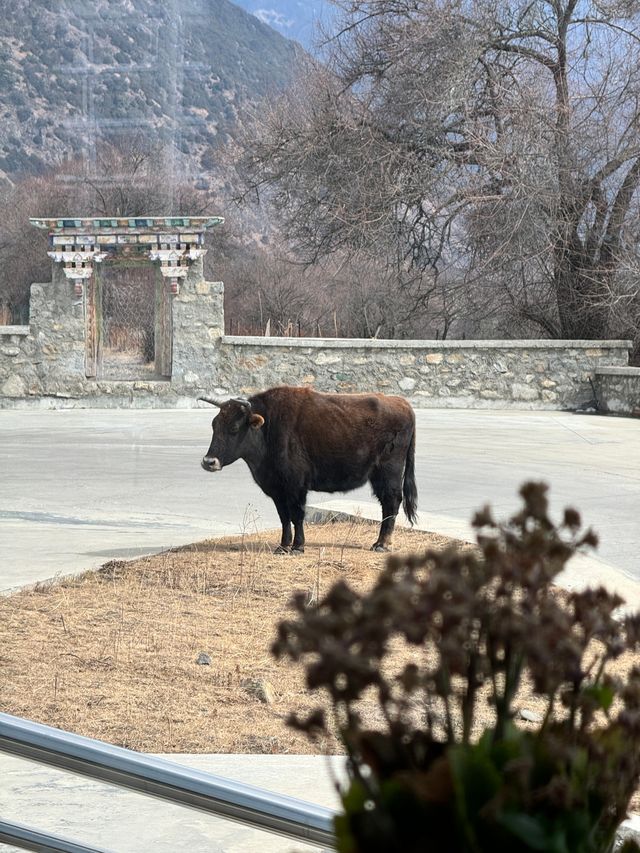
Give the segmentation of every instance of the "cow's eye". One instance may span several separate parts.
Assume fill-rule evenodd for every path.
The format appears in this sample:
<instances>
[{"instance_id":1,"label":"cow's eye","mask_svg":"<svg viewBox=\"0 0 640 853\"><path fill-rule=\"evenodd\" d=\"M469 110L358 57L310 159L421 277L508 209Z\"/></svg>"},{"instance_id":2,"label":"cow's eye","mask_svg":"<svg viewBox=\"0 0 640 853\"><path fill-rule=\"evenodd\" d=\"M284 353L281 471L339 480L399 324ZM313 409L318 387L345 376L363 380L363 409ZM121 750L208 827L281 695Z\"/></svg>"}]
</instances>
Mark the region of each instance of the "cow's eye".
<instances>
[{"instance_id":1,"label":"cow's eye","mask_svg":"<svg viewBox=\"0 0 640 853\"><path fill-rule=\"evenodd\" d=\"M229 432L234 435L239 433L240 429L239 425L233 425L229 428Z\"/></svg>"}]
</instances>

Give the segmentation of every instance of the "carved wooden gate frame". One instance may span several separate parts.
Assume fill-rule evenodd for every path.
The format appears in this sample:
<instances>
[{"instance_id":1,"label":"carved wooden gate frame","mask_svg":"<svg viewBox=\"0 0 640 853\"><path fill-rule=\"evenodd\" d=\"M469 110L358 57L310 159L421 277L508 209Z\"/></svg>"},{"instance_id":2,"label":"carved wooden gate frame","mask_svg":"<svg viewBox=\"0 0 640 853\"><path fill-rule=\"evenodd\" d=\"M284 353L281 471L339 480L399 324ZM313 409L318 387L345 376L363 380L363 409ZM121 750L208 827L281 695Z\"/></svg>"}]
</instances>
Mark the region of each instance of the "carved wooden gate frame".
<instances>
[{"instance_id":1,"label":"carved wooden gate frame","mask_svg":"<svg viewBox=\"0 0 640 853\"><path fill-rule=\"evenodd\" d=\"M94 274L95 264L101 264L105 259L146 261L159 267L163 282L156 287L155 328L156 345L155 352L157 378L170 379L172 359L172 296L179 293L180 282L188 273L190 266L205 254L204 241L204 230L225 221L222 217L193 217L189 216L141 217L62 218L31 218L30 222L37 227L49 230L49 255L54 262L62 265L66 278L73 281L76 295L85 299L85 373L88 378L100 378L99 314L100 310L99 285Z\"/></svg>"},{"instance_id":2,"label":"carved wooden gate frame","mask_svg":"<svg viewBox=\"0 0 640 853\"><path fill-rule=\"evenodd\" d=\"M169 284L164 277L157 276L155 281L153 314L154 318L154 344L155 380L171 380L173 335L172 320L172 294ZM103 306L102 287L98 270L94 268L94 274L86 281L85 296L85 374L87 378L102 379L102 343L101 332L103 328L102 317ZM124 261L114 261L124 268L131 267L140 267L140 263L128 263Z\"/></svg>"}]
</instances>

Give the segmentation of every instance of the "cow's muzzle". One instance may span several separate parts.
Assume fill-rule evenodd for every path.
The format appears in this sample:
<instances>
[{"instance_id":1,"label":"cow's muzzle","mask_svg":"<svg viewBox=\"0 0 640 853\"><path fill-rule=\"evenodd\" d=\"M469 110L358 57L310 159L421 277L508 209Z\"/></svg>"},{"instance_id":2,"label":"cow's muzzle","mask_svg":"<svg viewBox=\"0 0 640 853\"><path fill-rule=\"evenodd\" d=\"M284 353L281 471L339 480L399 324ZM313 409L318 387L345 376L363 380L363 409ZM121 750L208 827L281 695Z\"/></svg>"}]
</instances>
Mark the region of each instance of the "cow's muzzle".
<instances>
[{"instance_id":1,"label":"cow's muzzle","mask_svg":"<svg viewBox=\"0 0 640 853\"><path fill-rule=\"evenodd\" d=\"M204 470L211 472L213 472L221 470L222 466L219 459L215 457L211 457L205 456L202 460L201 465Z\"/></svg>"}]
</instances>

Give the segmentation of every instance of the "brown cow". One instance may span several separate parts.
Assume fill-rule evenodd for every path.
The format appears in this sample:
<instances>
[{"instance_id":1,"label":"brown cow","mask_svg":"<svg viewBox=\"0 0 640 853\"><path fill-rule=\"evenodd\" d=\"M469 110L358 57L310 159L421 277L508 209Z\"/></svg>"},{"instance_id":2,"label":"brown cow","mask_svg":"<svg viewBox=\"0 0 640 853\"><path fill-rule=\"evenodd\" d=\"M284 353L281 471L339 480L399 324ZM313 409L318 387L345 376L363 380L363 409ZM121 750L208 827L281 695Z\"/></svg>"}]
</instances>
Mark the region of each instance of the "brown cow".
<instances>
[{"instance_id":1,"label":"brown cow","mask_svg":"<svg viewBox=\"0 0 640 853\"><path fill-rule=\"evenodd\" d=\"M245 460L256 483L275 503L282 525L281 551L303 552L305 504L308 491L345 492L360 487L368 481L381 504L383 519L373 550L387 550L401 501L408 519L413 524L416 518L417 492L414 474L415 437L415 418L411 405L403 398L378 394L324 394L305 388L283 386L264 391L249 398L220 401L205 397L198 398L221 408L212 423L213 434L210 447L201 464L206 471L218 471L240 458Z\"/></svg>"}]
</instances>

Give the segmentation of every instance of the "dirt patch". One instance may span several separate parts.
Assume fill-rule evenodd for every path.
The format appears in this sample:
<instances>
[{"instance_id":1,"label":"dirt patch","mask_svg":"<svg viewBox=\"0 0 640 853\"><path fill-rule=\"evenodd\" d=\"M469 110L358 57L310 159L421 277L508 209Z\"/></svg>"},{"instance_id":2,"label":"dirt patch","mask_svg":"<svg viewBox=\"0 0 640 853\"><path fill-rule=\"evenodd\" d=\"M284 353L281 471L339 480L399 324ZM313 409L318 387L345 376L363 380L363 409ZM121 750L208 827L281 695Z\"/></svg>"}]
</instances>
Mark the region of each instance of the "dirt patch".
<instances>
[{"instance_id":1,"label":"dirt patch","mask_svg":"<svg viewBox=\"0 0 640 853\"><path fill-rule=\"evenodd\" d=\"M301 668L274 661L269 652L277 622L285 616L292 591L301 589L312 599L322 595L341 577L360 590L372 586L384 563L385 555L369 551L378 529L369 523L308 525L307 551L303 556L279 556L271 552L278 535L271 533L207 541L129 562L112 561L97 571L24 590L0 599L0 710L137 750L152 752L307 753L315 750L306 739L285 726L286 715L293 709L302 714L316 704L305 690ZM448 544L446 537L399 529L394 542L396 551L419 551ZM523 696L522 706L532 711L541 710L538 700ZM337 742L320 743L315 751L338 752ZM627 671L631 662L627 655L616 664L620 674Z\"/></svg>"}]
</instances>

